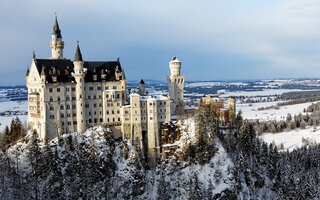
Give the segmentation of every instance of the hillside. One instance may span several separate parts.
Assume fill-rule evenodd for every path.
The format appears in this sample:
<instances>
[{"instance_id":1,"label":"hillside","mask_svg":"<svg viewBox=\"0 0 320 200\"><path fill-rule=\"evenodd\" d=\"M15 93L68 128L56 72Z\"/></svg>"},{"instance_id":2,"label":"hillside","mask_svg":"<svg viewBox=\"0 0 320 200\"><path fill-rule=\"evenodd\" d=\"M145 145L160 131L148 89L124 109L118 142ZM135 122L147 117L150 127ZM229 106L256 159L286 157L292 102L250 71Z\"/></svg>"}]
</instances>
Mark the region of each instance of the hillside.
<instances>
[{"instance_id":1,"label":"hillside","mask_svg":"<svg viewBox=\"0 0 320 200\"><path fill-rule=\"evenodd\" d=\"M51 141L47 144L40 142L29 132L26 138L20 141L5 152L1 152L0 171L1 180L6 180L0 184L0 196L5 199L21 199L25 198L52 199L76 199L81 198L86 199L90 198L103 199L157 199L159 195L174 199L186 199L195 194L194 187L200 189L199 194L208 189L212 191L212 196L229 188L232 177L231 170L233 164L219 141L214 142L218 150L207 164L201 165L195 162L179 161L175 157L164 160L156 169L146 170L143 160L129 141L115 141L107 129L98 126L89 129L83 134L72 133L64 135ZM188 131L194 132L194 127L189 124L195 122L189 121L181 126L185 128L190 126L193 130L185 129L179 142L182 149L191 142Z\"/></svg>"}]
</instances>

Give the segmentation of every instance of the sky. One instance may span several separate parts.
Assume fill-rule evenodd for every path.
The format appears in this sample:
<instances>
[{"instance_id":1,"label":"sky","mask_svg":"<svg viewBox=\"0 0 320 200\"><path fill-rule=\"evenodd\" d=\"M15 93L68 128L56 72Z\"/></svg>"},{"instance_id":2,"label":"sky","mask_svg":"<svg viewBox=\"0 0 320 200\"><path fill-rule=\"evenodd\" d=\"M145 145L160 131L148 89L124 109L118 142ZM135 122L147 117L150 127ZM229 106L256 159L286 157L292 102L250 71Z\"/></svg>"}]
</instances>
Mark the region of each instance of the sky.
<instances>
[{"instance_id":1,"label":"sky","mask_svg":"<svg viewBox=\"0 0 320 200\"><path fill-rule=\"evenodd\" d=\"M53 1L33 0L2 0L0 8L0 85L24 85L26 69L31 65L33 50L38 58L44 59L51 57L50 43L55 11L65 44L64 55L67 59L74 59L77 39L79 40L83 58L87 61L110 61L119 58L128 80L152 79L165 81L167 76L170 72L168 63L174 55L183 62L181 71L189 81L239 80L285 78L320 78L320 1L316 0L207 0L194 1L188 0L163 0L159 1L135 0L117 0L113 1L105 0L57 0Z\"/></svg>"}]
</instances>

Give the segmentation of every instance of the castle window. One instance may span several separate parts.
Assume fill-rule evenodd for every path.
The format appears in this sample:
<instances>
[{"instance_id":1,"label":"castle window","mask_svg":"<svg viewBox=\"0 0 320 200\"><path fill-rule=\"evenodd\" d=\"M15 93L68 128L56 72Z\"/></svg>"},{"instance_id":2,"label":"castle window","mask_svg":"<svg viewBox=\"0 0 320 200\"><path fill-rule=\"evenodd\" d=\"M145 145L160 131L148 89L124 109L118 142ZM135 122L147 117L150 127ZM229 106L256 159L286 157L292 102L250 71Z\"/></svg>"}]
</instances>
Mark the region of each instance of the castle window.
<instances>
[{"instance_id":1,"label":"castle window","mask_svg":"<svg viewBox=\"0 0 320 200\"><path fill-rule=\"evenodd\" d=\"M57 101L61 101L61 99L59 95L57 98Z\"/></svg>"},{"instance_id":2,"label":"castle window","mask_svg":"<svg viewBox=\"0 0 320 200\"><path fill-rule=\"evenodd\" d=\"M118 118L119 123L120 122L120 118Z\"/></svg>"},{"instance_id":3,"label":"castle window","mask_svg":"<svg viewBox=\"0 0 320 200\"><path fill-rule=\"evenodd\" d=\"M97 90L101 90L101 86L97 86Z\"/></svg>"},{"instance_id":4,"label":"castle window","mask_svg":"<svg viewBox=\"0 0 320 200\"><path fill-rule=\"evenodd\" d=\"M150 117L150 121L151 120L154 118Z\"/></svg>"},{"instance_id":5,"label":"castle window","mask_svg":"<svg viewBox=\"0 0 320 200\"><path fill-rule=\"evenodd\" d=\"M89 87L89 90L93 90L93 87Z\"/></svg>"},{"instance_id":6,"label":"castle window","mask_svg":"<svg viewBox=\"0 0 320 200\"><path fill-rule=\"evenodd\" d=\"M162 105L162 102L160 102L160 105Z\"/></svg>"},{"instance_id":7,"label":"castle window","mask_svg":"<svg viewBox=\"0 0 320 200\"><path fill-rule=\"evenodd\" d=\"M110 107L110 103L107 103L107 107Z\"/></svg>"},{"instance_id":8,"label":"castle window","mask_svg":"<svg viewBox=\"0 0 320 200\"><path fill-rule=\"evenodd\" d=\"M53 92L53 88L49 88L49 92Z\"/></svg>"},{"instance_id":9,"label":"castle window","mask_svg":"<svg viewBox=\"0 0 320 200\"><path fill-rule=\"evenodd\" d=\"M152 103L149 103L150 106L152 106Z\"/></svg>"},{"instance_id":10,"label":"castle window","mask_svg":"<svg viewBox=\"0 0 320 200\"><path fill-rule=\"evenodd\" d=\"M114 114L114 110L112 110L112 114Z\"/></svg>"},{"instance_id":11,"label":"castle window","mask_svg":"<svg viewBox=\"0 0 320 200\"><path fill-rule=\"evenodd\" d=\"M61 125L64 126L64 122L61 122Z\"/></svg>"},{"instance_id":12,"label":"castle window","mask_svg":"<svg viewBox=\"0 0 320 200\"><path fill-rule=\"evenodd\" d=\"M66 87L66 90L67 92L71 90L70 89L69 87Z\"/></svg>"},{"instance_id":13,"label":"castle window","mask_svg":"<svg viewBox=\"0 0 320 200\"><path fill-rule=\"evenodd\" d=\"M75 87L72 87L72 91L75 91Z\"/></svg>"},{"instance_id":14,"label":"castle window","mask_svg":"<svg viewBox=\"0 0 320 200\"><path fill-rule=\"evenodd\" d=\"M89 123L92 123L92 119L89 119Z\"/></svg>"},{"instance_id":15,"label":"castle window","mask_svg":"<svg viewBox=\"0 0 320 200\"><path fill-rule=\"evenodd\" d=\"M103 98L101 97L103 96L99 95L99 99Z\"/></svg>"},{"instance_id":16,"label":"castle window","mask_svg":"<svg viewBox=\"0 0 320 200\"><path fill-rule=\"evenodd\" d=\"M68 111L70 109L70 105L68 103L66 107Z\"/></svg>"},{"instance_id":17,"label":"castle window","mask_svg":"<svg viewBox=\"0 0 320 200\"><path fill-rule=\"evenodd\" d=\"M102 107L102 103L99 103L99 107Z\"/></svg>"},{"instance_id":18,"label":"castle window","mask_svg":"<svg viewBox=\"0 0 320 200\"><path fill-rule=\"evenodd\" d=\"M109 114L109 110L108 111L107 109L106 114Z\"/></svg>"},{"instance_id":19,"label":"castle window","mask_svg":"<svg viewBox=\"0 0 320 200\"><path fill-rule=\"evenodd\" d=\"M100 118L100 123L104 121L102 120L104 119Z\"/></svg>"},{"instance_id":20,"label":"castle window","mask_svg":"<svg viewBox=\"0 0 320 200\"><path fill-rule=\"evenodd\" d=\"M54 119L54 115L50 115L50 119Z\"/></svg>"},{"instance_id":21,"label":"castle window","mask_svg":"<svg viewBox=\"0 0 320 200\"><path fill-rule=\"evenodd\" d=\"M117 110L117 114L120 114L120 112L121 111Z\"/></svg>"},{"instance_id":22,"label":"castle window","mask_svg":"<svg viewBox=\"0 0 320 200\"><path fill-rule=\"evenodd\" d=\"M60 116L62 118L64 118L64 114L62 112Z\"/></svg>"},{"instance_id":23,"label":"castle window","mask_svg":"<svg viewBox=\"0 0 320 200\"><path fill-rule=\"evenodd\" d=\"M70 117L71 116L70 113L67 113L67 117Z\"/></svg>"},{"instance_id":24,"label":"castle window","mask_svg":"<svg viewBox=\"0 0 320 200\"><path fill-rule=\"evenodd\" d=\"M76 113L73 113L72 116L75 117L76 117Z\"/></svg>"},{"instance_id":25,"label":"castle window","mask_svg":"<svg viewBox=\"0 0 320 200\"><path fill-rule=\"evenodd\" d=\"M102 111L100 111L100 116L102 113Z\"/></svg>"},{"instance_id":26,"label":"castle window","mask_svg":"<svg viewBox=\"0 0 320 200\"><path fill-rule=\"evenodd\" d=\"M72 105L72 109L76 109L76 105Z\"/></svg>"},{"instance_id":27,"label":"castle window","mask_svg":"<svg viewBox=\"0 0 320 200\"><path fill-rule=\"evenodd\" d=\"M94 94L93 98L96 99L96 96Z\"/></svg>"},{"instance_id":28,"label":"castle window","mask_svg":"<svg viewBox=\"0 0 320 200\"><path fill-rule=\"evenodd\" d=\"M108 117L107 122L109 122L109 118Z\"/></svg>"},{"instance_id":29,"label":"castle window","mask_svg":"<svg viewBox=\"0 0 320 200\"><path fill-rule=\"evenodd\" d=\"M166 105L166 102L164 102L164 105Z\"/></svg>"},{"instance_id":30,"label":"castle window","mask_svg":"<svg viewBox=\"0 0 320 200\"><path fill-rule=\"evenodd\" d=\"M97 104L94 104L94 107L97 107Z\"/></svg>"},{"instance_id":31,"label":"castle window","mask_svg":"<svg viewBox=\"0 0 320 200\"><path fill-rule=\"evenodd\" d=\"M120 98L120 94L117 94L117 98Z\"/></svg>"},{"instance_id":32,"label":"castle window","mask_svg":"<svg viewBox=\"0 0 320 200\"><path fill-rule=\"evenodd\" d=\"M89 112L89 115L91 115L91 112Z\"/></svg>"},{"instance_id":33,"label":"castle window","mask_svg":"<svg viewBox=\"0 0 320 200\"><path fill-rule=\"evenodd\" d=\"M113 89L117 89L117 86L113 86Z\"/></svg>"},{"instance_id":34,"label":"castle window","mask_svg":"<svg viewBox=\"0 0 320 200\"><path fill-rule=\"evenodd\" d=\"M69 121L68 123L69 127L71 125L71 121Z\"/></svg>"},{"instance_id":35,"label":"castle window","mask_svg":"<svg viewBox=\"0 0 320 200\"><path fill-rule=\"evenodd\" d=\"M125 114L128 114L128 111L125 111Z\"/></svg>"},{"instance_id":36,"label":"castle window","mask_svg":"<svg viewBox=\"0 0 320 200\"><path fill-rule=\"evenodd\" d=\"M109 86L105 86L105 90L109 90Z\"/></svg>"},{"instance_id":37,"label":"castle window","mask_svg":"<svg viewBox=\"0 0 320 200\"><path fill-rule=\"evenodd\" d=\"M54 101L53 100L53 97L51 95L50 97L50 102Z\"/></svg>"},{"instance_id":38,"label":"castle window","mask_svg":"<svg viewBox=\"0 0 320 200\"><path fill-rule=\"evenodd\" d=\"M60 105L60 110L64 110L64 106L62 105Z\"/></svg>"},{"instance_id":39,"label":"castle window","mask_svg":"<svg viewBox=\"0 0 320 200\"><path fill-rule=\"evenodd\" d=\"M72 101L75 101L76 99L76 97L72 97Z\"/></svg>"},{"instance_id":40,"label":"castle window","mask_svg":"<svg viewBox=\"0 0 320 200\"><path fill-rule=\"evenodd\" d=\"M88 99L91 99L91 96L88 96Z\"/></svg>"},{"instance_id":41,"label":"castle window","mask_svg":"<svg viewBox=\"0 0 320 200\"><path fill-rule=\"evenodd\" d=\"M60 92L60 88L57 88L57 92Z\"/></svg>"},{"instance_id":42,"label":"castle window","mask_svg":"<svg viewBox=\"0 0 320 200\"><path fill-rule=\"evenodd\" d=\"M110 95L106 94L106 98L109 98L109 96Z\"/></svg>"},{"instance_id":43,"label":"castle window","mask_svg":"<svg viewBox=\"0 0 320 200\"><path fill-rule=\"evenodd\" d=\"M77 121L73 121L73 124L76 125L77 125Z\"/></svg>"},{"instance_id":44,"label":"castle window","mask_svg":"<svg viewBox=\"0 0 320 200\"><path fill-rule=\"evenodd\" d=\"M89 108L89 104L85 104L85 108Z\"/></svg>"},{"instance_id":45,"label":"castle window","mask_svg":"<svg viewBox=\"0 0 320 200\"><path fill-rule=\"evenodd\" d=\"M50 111L53 111L54 110L54 106L51 105L50 107Z\"/></svg>"},{"instance_id":46,"label":"castle window","mask_svg":"<svg viewBox=\"0 0 320 200\"><path fill-rule=\"evenodd\" d=\"M113 118L113 122L115 122L115 118Z\"/></svg>"},{"instance_id":47,"label":"castle window","mask_svg":"<svg viewBox=\"0 0 320 200\"><path fill-rule=\"evenodd\" d=\"M70 97L68 96L66 96L66 101L70 101Z\"/></svg>"},{"instance_id":48,"label":"castle window","mask_svg":"<svg viewBox=\"0 0 320 200\"><path fill-rule=\"evenodd\" d=\"M96 111L95 110L94 115L96 115Z\"/></svg>"}]
</instances>

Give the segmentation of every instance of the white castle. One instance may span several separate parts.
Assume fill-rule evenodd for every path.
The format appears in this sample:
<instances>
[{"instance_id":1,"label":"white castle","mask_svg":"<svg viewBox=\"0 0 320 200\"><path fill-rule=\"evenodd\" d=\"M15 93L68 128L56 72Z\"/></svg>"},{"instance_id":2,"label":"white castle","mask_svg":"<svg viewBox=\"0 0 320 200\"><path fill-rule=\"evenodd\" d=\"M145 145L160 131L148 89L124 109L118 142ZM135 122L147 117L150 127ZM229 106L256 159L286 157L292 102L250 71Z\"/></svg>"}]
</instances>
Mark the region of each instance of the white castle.
<instances>
[{"instance_id":1,"label":"white castle","mask_svg":"<svg viewBox=\"0 0 320 200\"><path fill-rule=\"evenodd\" d=\"M84 61L80 49L78 42L74 60L64 58L63 54L64 44L58 22L56 17L50 44L52 51L51 59L37 59L34 52L31 66L26 75L26 83L28 90L28 126L32 129L36 130L41 139L51 139L65 133L75 132L82 133L89 127L97 125L103 125L111 128L115 136L122 137L122 139L129 139L149 157L158 158L160 155L160 150L161 124L171 120L171 114L177 114L183 107L183 92L184 76L180 75L181 63L178 59L174 58L169 64L171 71L171 75L167 77L169 88L169 96L155 95L147 95L145 89L145 84L143 80L139 83L139 91L136 93L127 94L126 81L124 70L120 63L119 58L115 61Z\"/></svg>"}]
</instances>

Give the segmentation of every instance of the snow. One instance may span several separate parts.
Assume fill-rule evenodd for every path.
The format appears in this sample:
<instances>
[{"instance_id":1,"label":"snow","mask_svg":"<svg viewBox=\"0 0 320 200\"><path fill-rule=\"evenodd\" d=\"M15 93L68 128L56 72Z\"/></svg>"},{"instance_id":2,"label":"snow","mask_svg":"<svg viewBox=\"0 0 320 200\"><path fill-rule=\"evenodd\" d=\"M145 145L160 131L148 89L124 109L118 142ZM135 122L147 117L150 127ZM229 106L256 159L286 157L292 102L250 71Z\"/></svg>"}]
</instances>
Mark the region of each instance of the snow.
<instances>
[{"instance_id":1,"label":"snow","mask_svg":"<svg viewBox=\"0 0 320 200\"><path fill-rule=\"evenodd\" d=\"M271 134L273 133L264 133L260 136L259 137L266 142L269 143L275 142L279 150L281 143L284 145L284 150L288 150L291 151L298 148L305 146L302 142L302 138L307 139L307 140L311 146L312 143L316 143L320 141L320 130L318 126L318 128L314 133L313 131L313 127L310 126L303 130L299 129L286 132Z\"/></svg>"},{"instance_id":2,"label":"snow","mask_svg":"<svg viewBox=\"0 0 320 200\"><path fill-rule=\"evenodd\" d=\"M265 107L276 106L277 103L284 102L282 101L276 101L274 102L250 103L239 104L235 105L237 106L237 111L242 111L243 118L248 119L252 119L273 120L284 120L289 112L292 115L298 115L299 113L303 113L303 110L312 104L317 102L311 102L292 105L284 106L280 106L278 110L274 108L262 110L258 110L258 108Z\"/></svg>"}]
</instances>

